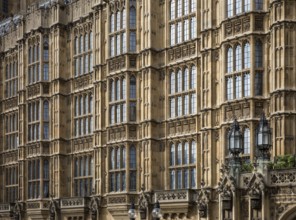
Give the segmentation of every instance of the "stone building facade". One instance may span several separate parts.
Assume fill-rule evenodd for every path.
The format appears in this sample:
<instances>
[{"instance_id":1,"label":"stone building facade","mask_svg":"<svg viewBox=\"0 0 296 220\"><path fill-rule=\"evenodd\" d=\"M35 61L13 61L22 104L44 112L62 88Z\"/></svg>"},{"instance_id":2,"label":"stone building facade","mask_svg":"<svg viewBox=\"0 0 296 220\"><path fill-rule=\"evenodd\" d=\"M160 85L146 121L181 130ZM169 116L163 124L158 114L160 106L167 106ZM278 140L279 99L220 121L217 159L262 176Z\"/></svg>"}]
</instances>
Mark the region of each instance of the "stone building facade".
<instances>
[{"instance_id":1,"label":"stone building facade","mask_svg":"<svg viewBox=\"0 0 296 220\"><path fill-rule=\"evenodd\" d=\"M252 171L234 175L225 164L229 159L227 135L232 122L237 118L243 137L243 152L240 156L244 163L256 162L257 154L255 143L256 129L263 111L272 129L272 141L271 160L278 155L295 154L296 137L296 0L66 0L9 0L13 15L6 14L0 23L0 95L1 105L0 185L0 219L50 219L79 220L86 219L115 220L126 219L131 203L135 203L140 220L140 210L145 209L149 220L154 202L159 201L164 219L294 219L296 210L296 176L294 170L272 170L261 164Z\"/></svg>"}]
</instances>

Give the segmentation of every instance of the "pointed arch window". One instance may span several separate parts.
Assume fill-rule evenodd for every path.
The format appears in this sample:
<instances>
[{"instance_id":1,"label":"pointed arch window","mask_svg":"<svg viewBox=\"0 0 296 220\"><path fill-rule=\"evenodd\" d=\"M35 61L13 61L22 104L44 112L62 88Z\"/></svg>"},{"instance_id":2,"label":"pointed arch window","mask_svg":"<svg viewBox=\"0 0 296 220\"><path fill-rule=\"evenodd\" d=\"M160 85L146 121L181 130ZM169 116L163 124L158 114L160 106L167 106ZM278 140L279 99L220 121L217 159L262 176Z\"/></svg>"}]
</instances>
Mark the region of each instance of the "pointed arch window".
<instances>
[{"instance_id":1,"label":"pointed arch window","mask_svg":"<svg viewBox=\"0 0 296 220\"><path fill-rule=\"evenodd\" d=\"M176 73L172 72L170 74L170 94L174 94L175 92L175 74Z\"/></svg>"},{"instance_id":2,"label":"pointed arch window","mask_svg":"<svg viewBox=\"0 0 296 220\"><path fill-rule=\"evenodd\" d=\"M247 41L244 45L244 68L250 68L250 45Z\"/></svg>"},{"instance_id":3,"label":"pointed arch window","mask_svg":"<svg viewBox=\"0 0 296 220\"><path fill-rule=\"evenodd\" d=\"M235 49L235 57L236 69L234 70L239 71L242 69L242 59L241 61L242 57L241 46L239 45L237 45Z\"/></svg>"},{"instance_id":4,"label":"pointed arch window","mask_svg":"<svg viewBox=\"0 0 296 220\"><path fill-rule=\"evenodd\" d=\"M130 7L130 29L135 29L136 27L136 11L135 7L131 6L133 7Z\"/></svg>"}]
</instances>

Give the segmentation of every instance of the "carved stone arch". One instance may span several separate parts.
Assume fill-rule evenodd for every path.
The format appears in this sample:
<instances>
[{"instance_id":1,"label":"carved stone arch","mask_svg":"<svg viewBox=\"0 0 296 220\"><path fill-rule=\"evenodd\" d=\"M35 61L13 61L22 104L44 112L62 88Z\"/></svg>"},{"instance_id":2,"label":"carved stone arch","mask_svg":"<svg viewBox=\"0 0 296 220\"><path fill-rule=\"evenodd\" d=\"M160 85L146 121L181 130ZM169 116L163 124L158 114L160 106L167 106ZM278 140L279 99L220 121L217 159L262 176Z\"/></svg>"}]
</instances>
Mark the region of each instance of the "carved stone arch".
<instances>
[{"instance_id":1,"label":"carved stone arch","mask_svg":"<svg viewBox=\"0 0 296 220\"><path fill-rule=\"evenodd\" d=\"M74 37L78 37L79 31L80 30L76 27L75 26L73 33L74 33Z\"/></svg>"},{"instance_id":2,"label":"carved stone arch","mask_svg":"<svg viewBox=\"0 0 296 220\"><path fill-rule=\"evenodd\" d=\"M295 205L290 208L280 216L279 220L292 220L296 219L296 205Z\"/></svg>"}]
</instances>

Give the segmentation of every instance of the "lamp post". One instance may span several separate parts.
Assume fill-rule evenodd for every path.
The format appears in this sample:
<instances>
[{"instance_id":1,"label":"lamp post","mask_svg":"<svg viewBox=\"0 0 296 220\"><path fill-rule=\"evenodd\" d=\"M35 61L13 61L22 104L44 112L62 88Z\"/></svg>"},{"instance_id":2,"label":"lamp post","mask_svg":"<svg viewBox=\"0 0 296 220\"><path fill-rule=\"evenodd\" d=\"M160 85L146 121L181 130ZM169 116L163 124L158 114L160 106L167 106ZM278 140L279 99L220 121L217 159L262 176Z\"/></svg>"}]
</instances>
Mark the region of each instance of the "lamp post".
<instances>
[{"instance_id":1,"label":"lamp post","mask_svg":"<svg viewBox=\"0 0 296 220\"><path fill-rule=\"evenodd\" d=\"M158 220L162 217L161 212L159 201L157 201L154 206L154 209L152 211L152 215L155 220Z\"/></svg>"},{"instance_id":2,"label":"lamp post","mask_svg":"<svg viewBox=\"0 0 296 220\"><path fill-rule=\"evenodd\" d=\"M236 119L235 119L232 125L228 135L228 147L230 154L231 152L232 157L229 164L231 174L236 180L238 185L239 182L239 179L241 167L241 159L239 156L239 154L243 152L242 135L239 125Z\"/></svg>"},{"instance_id":3,"label":"lamp post","mask_svg":"<svg viewBox=\"0 0 296 220\"><path fill-rule=\"evenodd\" d=\"M130 220L135 220L136 216L135 207L134 203L132 203L130 208L128 212L128 217L129 215Z\"/></svg>"},{"instance_id":4,"label":"lamp post","mask_svg":"<svg viewBox=\"0 0 296 220\"><path fill-rule=\"evenodd\" d=\"M242 133L241 133L239 125L236 119L235 119L232 125L228 135L228 148L234 159L236 159L240 156L238 155L243 152L242 139Z\"/></svg>"},{"instance_id":5,"label":"lamp post","mask_svg":"<svg viewBox=\"0 0 296 220\"><path fill-rule=\"evenodd\" d=\"M265 160L269 160L270 158L270 152L269 152L271 148L271 129L267 120L264 114L262 114L258 127L256 133L256 146L258 150L259 156L258 154L258 158L264 161Z\"/></svg>"}]
</instances>

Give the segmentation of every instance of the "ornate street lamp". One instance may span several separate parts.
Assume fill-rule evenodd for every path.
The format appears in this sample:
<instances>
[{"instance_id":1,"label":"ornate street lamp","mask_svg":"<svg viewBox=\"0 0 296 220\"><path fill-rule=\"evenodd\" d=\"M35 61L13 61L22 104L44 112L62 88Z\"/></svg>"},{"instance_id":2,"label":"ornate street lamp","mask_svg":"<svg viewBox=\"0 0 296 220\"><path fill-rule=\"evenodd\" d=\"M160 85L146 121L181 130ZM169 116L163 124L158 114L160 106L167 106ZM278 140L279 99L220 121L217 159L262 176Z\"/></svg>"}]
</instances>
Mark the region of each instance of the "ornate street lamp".
<instances>
[{"instance_id":1,"label":"ornate street lamp","mask_svg":"<svg viewBox=\"0 0 296 220\"><path fill-rule=\"evenodd\" d=\"M242 137L242 133L241 133L239 125L236 119L235 119L232 125L228 135L228 148L230 152L234 158L234 159L238 158L239 154L243 152Z\"/></svg>"},{"instance_id":2,"label":"ornate street lamp","mask_svg":"<svg viewBox=\"0 0 296 220\"><path fill-rule=\"evenodd\" d=\"M136 216L135 206L134 203L132 203L130 208L128 212L128 217L129 215L130 220L135 220Z\"/></svg>"},{"instance_id":3,"label":"ornate street lamp","mask_svg":"<svg viewBox=\"0 0 296 220\"><path fill-rule=\"evenodd\" d=\"M162 216L160 206L159 201L157 201L154 206L154 209L152 211L152 216L155 220L159 220Z\"/></svg>"},{"instance_id":4,"label":"ornate street lamp","mask_svg":"<svg viewBox=\"0 0 296 220\"><path fill-rule=\"evenodd\" d=\"M271 129L266 118L264 114L261 117L256 133L256 146L259 152L259 158L263 159L263 160L267 159L268 161L270 158L270 153L269 153L271 146Z\"/></svg>"}]
</instances>

